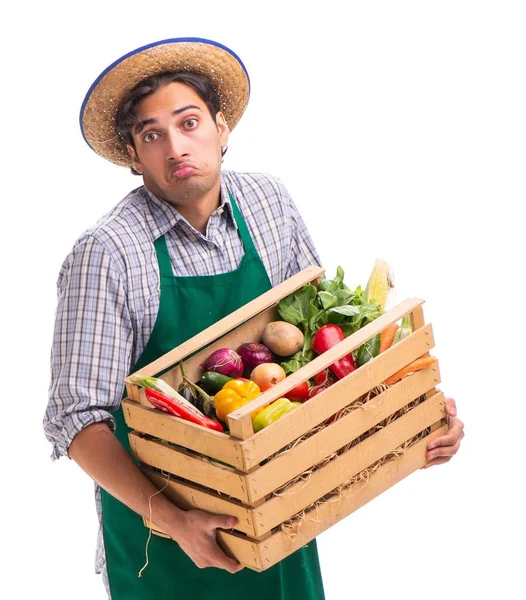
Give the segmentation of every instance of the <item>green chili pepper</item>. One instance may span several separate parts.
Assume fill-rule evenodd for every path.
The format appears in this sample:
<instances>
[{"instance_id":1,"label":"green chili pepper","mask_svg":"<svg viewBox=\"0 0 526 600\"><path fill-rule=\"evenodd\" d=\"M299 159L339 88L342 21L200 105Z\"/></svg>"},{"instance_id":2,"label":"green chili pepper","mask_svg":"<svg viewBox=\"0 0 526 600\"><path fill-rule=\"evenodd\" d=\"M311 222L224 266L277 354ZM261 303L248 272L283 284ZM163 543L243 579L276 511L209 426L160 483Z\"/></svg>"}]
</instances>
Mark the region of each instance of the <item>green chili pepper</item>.
<instances>
[{"instance_id":1,"label":"green chili pepper","mask_svg":"<svg viewBox=\"0 0 526 600\"><path fill-rule=\"evenodd\" d=\"M255 433L273 423L286 414L290 412L299 406L301 406L301 402L292 402L286 398L279 398L256 415L253 420L253 426Z\"/></svg>"},{"instance_id":2,"label":"green chili pepper","mask_svg":"<svg viewBox=\"0 0 526 600\"><path fill-rule=\"evenodd\" d=\"M358 366L362 366L370 360L375 357L379 354L380 344L381 339L380 334L376 334L374 337L369 340L359 348L356 357Z\"/></svg>"}]
</instances>

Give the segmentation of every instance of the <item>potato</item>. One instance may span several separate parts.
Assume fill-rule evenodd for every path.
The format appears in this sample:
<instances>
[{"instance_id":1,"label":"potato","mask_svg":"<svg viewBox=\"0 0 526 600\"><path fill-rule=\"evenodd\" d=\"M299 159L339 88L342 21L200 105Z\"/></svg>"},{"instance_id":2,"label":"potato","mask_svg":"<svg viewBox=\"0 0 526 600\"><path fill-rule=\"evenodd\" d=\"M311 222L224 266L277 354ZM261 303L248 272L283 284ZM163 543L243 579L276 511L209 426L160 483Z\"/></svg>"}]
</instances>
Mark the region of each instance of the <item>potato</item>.
<instances>
[{"instance_id":1,"label":"potato","mask_svg":"<svg viewBox=\"0 0 526 600\"><path fill-rule=\"evenodd\" d=\"M275 321L267 324L263 332L262 341L264 345L268 347L270 351L279 356L286 357L293 355L303 347L304 341L304 336L301 330L297 327L284 321Z\"/></svg>"}]
</instances>

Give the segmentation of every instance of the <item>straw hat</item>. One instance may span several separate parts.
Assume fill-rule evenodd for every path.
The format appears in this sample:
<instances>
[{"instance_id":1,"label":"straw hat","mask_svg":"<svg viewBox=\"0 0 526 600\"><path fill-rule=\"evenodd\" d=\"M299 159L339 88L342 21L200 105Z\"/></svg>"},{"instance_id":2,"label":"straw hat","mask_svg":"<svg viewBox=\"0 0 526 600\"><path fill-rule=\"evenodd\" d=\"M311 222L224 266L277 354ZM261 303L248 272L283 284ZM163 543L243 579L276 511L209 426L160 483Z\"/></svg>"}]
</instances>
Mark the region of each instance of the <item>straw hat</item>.
<instances>
[{"instance_id":1,"label":"straw hat","mask_svg":"<svg viewBox=\"0 0 526 600\"><path fill-rule=\"evenodd\" d=\"M228 48L216 42L199 38L178 38L159 41L139 48L123 56L105 69L92 85L87 93L81 108L80 121L81 130L85 140L94 151L111 162L123 166L131 166L131 161L127 151L118 137L115 126L116 113L125 95L138 83L145 78L166 71L189 71L204 75L216 86L220 99L220 107L231 130L235 127L244 111L249 100L250 83L247 71L238 56Z\"/></svg>"}]
</instances>

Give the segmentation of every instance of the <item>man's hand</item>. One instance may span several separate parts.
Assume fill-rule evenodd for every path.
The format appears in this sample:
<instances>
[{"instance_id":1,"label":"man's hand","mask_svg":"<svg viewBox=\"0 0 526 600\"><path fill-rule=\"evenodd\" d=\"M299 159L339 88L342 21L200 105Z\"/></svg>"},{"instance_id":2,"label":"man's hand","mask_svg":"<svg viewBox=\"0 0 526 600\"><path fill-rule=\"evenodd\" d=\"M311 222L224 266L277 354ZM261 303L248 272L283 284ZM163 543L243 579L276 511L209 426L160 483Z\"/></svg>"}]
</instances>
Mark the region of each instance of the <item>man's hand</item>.
<instances>
[{"instance_id":1,"label":"man's hand","mask_svg":"<svg viewBox=\"0 0 526 600\"><path fill-rule=\"evenodd\" d=\"M235 573L244 568L237 561L227 556L217 543L216 534L217 529L229 529L235 526L237 519L234 517L214 515L198 510L190 510L185 512L182 521L178 523L173 532L168 531L183 550L199 568L214 567L226 570L231 573Z\"/></svg>"},{"instance_id":2,"label":"man's hand","mask_svg":"<svg viewBox=\"0 0 526 600\"><path fill-rule=\"evenodd\" d=\"M243 568L238 562L228 557L217 544L216 535L216 528L230 529L236 524L236 517L218 516L196 510L184 511L171 502L141 471L117 439L106 423L93 423L75 436L69 448L69 455L94 481L127 506L142 516L150 519L170 535L199 567L214 566L235 573Z\"/></svg>"},{"instance_id":3,"label":"man's hand","mask_svg":"<svg viewBox=\"0 0 526 600\"><path fill-rule=\"evenodd\" d=\"M456 404L454 399L446 397L446 412L449 428L447 433L433 440L428 444L426 458L428 462L423 468L427 468L448 462L458 451L460 443L464 436L464 424L457 416Z\"/></svg>"}]
</instances>

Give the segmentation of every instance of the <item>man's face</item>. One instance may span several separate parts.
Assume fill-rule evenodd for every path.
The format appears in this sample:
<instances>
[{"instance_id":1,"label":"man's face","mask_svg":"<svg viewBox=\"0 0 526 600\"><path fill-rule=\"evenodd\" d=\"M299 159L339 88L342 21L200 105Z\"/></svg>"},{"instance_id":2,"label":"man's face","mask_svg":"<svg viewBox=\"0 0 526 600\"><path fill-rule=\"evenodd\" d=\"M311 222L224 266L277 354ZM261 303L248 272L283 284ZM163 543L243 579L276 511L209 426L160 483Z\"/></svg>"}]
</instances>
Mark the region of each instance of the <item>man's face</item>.
<instances>
[{"instance_id":1,"label":"man's face","mask_svg":"<svg viewBox=\"0 0 526 600\"><path fill-rule=\"evenodd\" d=\"M221 148L227 144L229 131L222 113L216 114L216 121L213 120L205 103L193 89L183 83L175 82L163 87L139 102L137 112L140 119L144 125L141 130L132 132L135 148L128 146L134 167L143 176L145 185L151 192L177 206L199 199L220 184Z\"/></svg>"}]
</instances>

